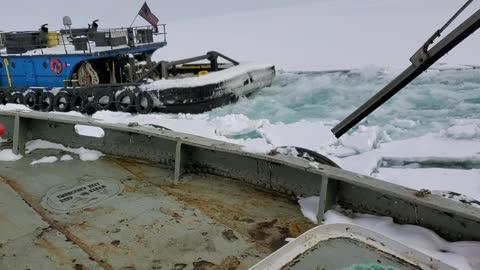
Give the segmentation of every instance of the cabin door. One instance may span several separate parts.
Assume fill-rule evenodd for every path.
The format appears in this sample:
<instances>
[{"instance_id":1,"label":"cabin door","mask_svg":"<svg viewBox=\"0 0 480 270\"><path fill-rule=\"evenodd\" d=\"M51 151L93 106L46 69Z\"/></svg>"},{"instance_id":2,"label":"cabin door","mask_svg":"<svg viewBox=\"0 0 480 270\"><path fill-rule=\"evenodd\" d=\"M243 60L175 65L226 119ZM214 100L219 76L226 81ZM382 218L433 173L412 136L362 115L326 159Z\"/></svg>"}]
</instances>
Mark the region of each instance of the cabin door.
<instances>
[{"instance_id":1,"label":"cabin door","mask_svg":"<svg viewBox=\"0 0 480 270\"><path fill-rule=\"evenodd\" d=\"M24 59L22 65L23 63L24 71L24 78L25 86L38 86L37 84L35 68L33 61L28 59Z\"/></svg>"}]
</instances>

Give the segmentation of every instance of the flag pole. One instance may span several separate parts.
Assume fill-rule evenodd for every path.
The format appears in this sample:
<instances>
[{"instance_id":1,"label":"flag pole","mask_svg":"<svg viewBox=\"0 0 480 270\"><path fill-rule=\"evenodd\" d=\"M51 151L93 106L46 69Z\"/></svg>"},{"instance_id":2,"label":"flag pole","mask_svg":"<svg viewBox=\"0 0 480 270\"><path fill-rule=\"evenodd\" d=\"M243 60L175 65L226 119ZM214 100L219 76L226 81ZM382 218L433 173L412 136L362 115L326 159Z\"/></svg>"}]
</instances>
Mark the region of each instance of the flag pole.
<instances>
[{"instance_id":1,"label":"flag pole","mask_svg":"<svg viewBox=\"0 0 480 270\"><path fill-rule=\"evenodd\" d=\"M140 12L137 12L137 13L130 26L131 28L139 15ZM146 2L146 0L144 3L145 6Z\"/></svg>"},{"instance_id":2,"label":"flag pole","mask_svg":"<svg viewBox=\"0 0 480 270\"><path fill-rule=\"evenodd\" d=\"M133 20L130 26L131 28L139 15L138 12L137 14Z\"/></svg>"}]
</instances>

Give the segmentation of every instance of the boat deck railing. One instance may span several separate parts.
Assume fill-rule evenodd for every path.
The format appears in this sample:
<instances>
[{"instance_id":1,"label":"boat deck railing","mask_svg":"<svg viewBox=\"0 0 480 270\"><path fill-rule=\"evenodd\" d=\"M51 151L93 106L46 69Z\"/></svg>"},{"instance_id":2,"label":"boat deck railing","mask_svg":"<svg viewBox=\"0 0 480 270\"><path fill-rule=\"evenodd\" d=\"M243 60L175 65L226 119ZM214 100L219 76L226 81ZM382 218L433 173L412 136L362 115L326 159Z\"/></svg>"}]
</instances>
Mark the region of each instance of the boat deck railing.
<instances>
[{"instance_id":1,"label":"boat deck railing","mask_svg":"<svg viewBox=\"0 0 480 270\"><path fill-rule=\"evenodd\" d=\"M151 26L144 26L121 28L93 29L89 28L65 29L57 31L33 31L11 32L0 32L0 56L13 55L40 55L63 54L82 54L100 52L120 48L136 47L153 43L166 43L166 24L159 24L156 29Z\"/></svg>"}]
</instances>

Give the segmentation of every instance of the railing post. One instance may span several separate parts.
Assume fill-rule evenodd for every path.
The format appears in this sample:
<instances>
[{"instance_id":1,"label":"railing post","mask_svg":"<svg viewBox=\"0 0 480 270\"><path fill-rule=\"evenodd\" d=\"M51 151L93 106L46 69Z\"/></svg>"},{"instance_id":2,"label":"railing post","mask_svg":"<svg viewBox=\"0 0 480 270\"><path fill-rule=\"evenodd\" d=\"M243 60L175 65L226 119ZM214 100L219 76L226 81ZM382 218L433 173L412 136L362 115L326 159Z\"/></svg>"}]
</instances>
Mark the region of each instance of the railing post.
<instances>
[{"instance_id":1,"label":"railing post","mask_svg":"<svg viewBox=\"0 0 480 270\"><path fill-rule=\"evenodd\" d=\"M177 142L176 147L175 159L174 178L174 182L175 186L179 181L182 174L184 170L184 159L187 158L183 156L182 149L182 144L181 142Z\"/></svg>"},{"instance_id":2,"label":"railing post","mask_svg":"<svg viewBox=\"0 0 480 270\"><path fill-rule=\"evenodd\" d=\"M164 42L167 42L166 37L166 25L165 24L161 25L163 26L163 32L164 38Z\"/></svg>"},{"instance_id":3,"label":"railing post","mask_svg":"<svg viewBox=\"0 0 480 270\"><path fill-rule=\"evenodd\" d=\"M13 142L13 148L12 150L14 154L19 154L19 153L24 151L25 150L25 146L27 134L28 126L27 128L27 123L28 119L22 118L18 115L16 115L14 119L14 123Z\"/></svg>"}]
</instances>

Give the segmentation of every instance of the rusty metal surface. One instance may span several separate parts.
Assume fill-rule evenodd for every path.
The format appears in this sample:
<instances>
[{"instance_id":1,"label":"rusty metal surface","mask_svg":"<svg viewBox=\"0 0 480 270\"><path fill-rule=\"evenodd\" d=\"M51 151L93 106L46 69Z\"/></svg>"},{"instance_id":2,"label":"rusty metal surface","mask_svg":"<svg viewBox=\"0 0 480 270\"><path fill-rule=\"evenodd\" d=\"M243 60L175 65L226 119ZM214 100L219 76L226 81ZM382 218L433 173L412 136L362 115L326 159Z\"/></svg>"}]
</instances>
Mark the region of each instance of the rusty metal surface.
<instances>
[{"instance_id":1,"label":"rusty metal surface","mask_svg":"<svg viewBox=\"0 0 480 270\"><path fill-rule=\"evenodd\" d=\"M137 125L108 124L94 119L47 113L31 112L0 112L0 122L4 123L7 129L6 138L13 140L13 150L22 152L25 142L36 139L42 139L72 147L84 147L97 150L110 155L146 160L153 162L171 170L173 177L169 182L176 183L187 173L205 173L234 179L272 191L293 196L320 196L321 200L317 218L321 220L325 211L329 210L335 204L364 213L393 216L395 222L418 225L429 228L450 241L480 240L480 209L434 195L418 197L415 190L336 168L322 165L314 168L305 160L282 155L260 155L241 151L241 146L172 131L161 130ZM74 127L78 124L93 126L104 130L105 137L101 138L88 137L77 134ZM370 199L365 201L364 196Z\"/></svg>"},{"instance_id":2,"label":"rusty metal surface","mask_svg":"<svg viewBox=\"0 0 480 270\"><path fill-rule=\"evenodd\" d=\"M0 180L0 246L7 242L31 233L39 229L44 229L50 226L47 223L43 221L39 215L32 209L2 180Z\"/></svg>"},{"instance_id":3,"label":"rusty metal surface","mask_svg":"<svg viewBox=\"0 0 480 270\"><path fill-rule=\"evenodd\" d=\"M0 167L0 176L17 199L28 204L29 214L44 218L43 227L50 228L47 235L55 239L47 243L37 238L35 233L28 234L15 245L10 245L8 259L2 258L0 262L12 266L22 262L11 255L29 243L40 243L41 249L37 257L48 256L50 263L34 269L55 269L49 267L55 264L68 267L58 269L76 268L80 264L87 269L194 269L246 269L285 244L285 237L296 237L313 226L302 215L296 201L278 194L270 193L231 179L208 175L187 175L175 186L171 184L172 172L151 163L108 157L90 163L77 160L47 164L30 165L31 161L47 155L62 155L61 150L36 150L18 161ZM92 187L96 179L109 179L121 184L121 191L117 195L95 201L81 209L77 204L69 211L44 208L47 195L59 196L58 187L81 183ZM53 254L63 249L75 251L65 257ZM68 240L69 246L58 245L62 237ZM54 248L45 250L49 243L54 243ZM74 189L66 188L68 195ZM38 259L34 256L27 264ZM9 225L2 224L1 231ZM86 262L93 262L94 267Z\"/></svg>"}]
</instances>

